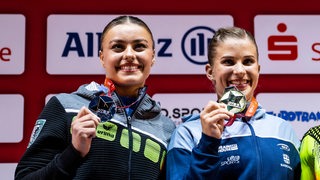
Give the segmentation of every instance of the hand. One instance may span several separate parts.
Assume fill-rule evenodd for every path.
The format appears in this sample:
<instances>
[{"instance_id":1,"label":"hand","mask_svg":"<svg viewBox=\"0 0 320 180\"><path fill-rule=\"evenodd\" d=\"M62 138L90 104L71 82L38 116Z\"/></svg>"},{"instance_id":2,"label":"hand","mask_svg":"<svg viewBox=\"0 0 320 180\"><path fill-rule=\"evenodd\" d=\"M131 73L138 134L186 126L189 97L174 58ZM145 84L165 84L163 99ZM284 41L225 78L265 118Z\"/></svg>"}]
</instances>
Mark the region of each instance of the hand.
<instances>
[{"instance_id":1,"label":"hand","mask_svg":"<svg viewBox=\"0 0 320 180\"><path fill-rule=\"evenodd\" d=\"M209 101L208 103L200 114L200 118L202 127L202 132L207 135L215 138L220 139L223 131L224 129L224 121L225 119L229 119L234 116L234 113L228 111L225 104L216 102L214 101Z\"/></svg>"},{"instance_id":2,"label":"hand","mask_svg":"<svg viewBox=\"0 0 320 180\"><path fill-rule=\"evenodd\" d=\"M82 157L86 156L90 149L91 145L92 138L96 137L96 129L100 121L100 118L98 117L87 108L86 107L82 107L78 113L75 119L72 123L71 125L72 135L72 144L76 150L80 153Z\"/></svg>"}]
</instances>

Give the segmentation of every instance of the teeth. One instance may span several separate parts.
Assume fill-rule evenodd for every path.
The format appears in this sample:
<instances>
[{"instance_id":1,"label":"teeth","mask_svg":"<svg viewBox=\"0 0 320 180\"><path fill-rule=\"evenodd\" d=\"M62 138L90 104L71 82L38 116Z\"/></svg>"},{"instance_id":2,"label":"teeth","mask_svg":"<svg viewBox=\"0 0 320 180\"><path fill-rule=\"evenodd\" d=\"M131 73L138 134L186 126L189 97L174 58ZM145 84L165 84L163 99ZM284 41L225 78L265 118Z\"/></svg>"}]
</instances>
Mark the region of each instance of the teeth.
<instances>
[{"instance_id":1,"label":"teeth","mask_svg":"<svg viewBox=\"0 0 320 180\"><path fill-rule=\"evenodd\" d=\"M235 81L230 81L230 83L236 85L243 84L247 83L247 80L233 80Z\"/></svg>"},{"instance_id":2,"label":"teeth","mask_svg":"<svg viewBox=\"0 0 320 180\"><path fill-rule=\"evenodd\" d=\"M123 66L122 65L121 70L128 71L133 71L139 68L136 67L138 66Z\"/></svg>"}]
</instances>

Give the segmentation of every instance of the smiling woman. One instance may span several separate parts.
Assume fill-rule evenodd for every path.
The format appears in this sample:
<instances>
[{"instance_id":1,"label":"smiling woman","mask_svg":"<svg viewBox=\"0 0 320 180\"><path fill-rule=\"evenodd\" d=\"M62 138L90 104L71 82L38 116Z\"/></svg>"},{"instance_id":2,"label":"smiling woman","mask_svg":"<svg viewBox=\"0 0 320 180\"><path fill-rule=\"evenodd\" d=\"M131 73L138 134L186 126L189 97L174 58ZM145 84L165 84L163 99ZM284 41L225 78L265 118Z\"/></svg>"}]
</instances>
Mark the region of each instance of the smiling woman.
<instances>
[{"instance_id":1,"label":"smiling woman","mask_svg":"<svg viewBox=\"0 0 320 180\"><path fill-rule=\"evenodd\" d=\"M169 140L175 126L172 120L161 114L161 106L146 93L145 82L154 63L155 54L153 37L149 28L141 19L131 16L119 16L111 21L105 28L101 37L100 61L106 72L104 83L100 84L93 82L80 86L76 92L69 94L62 93L52 97L43 110L36 123L37 131L20 161L16 169L15 179L139 179L161 179L165 177L164 161Z\"/></svg>"},{"instance_id":2,"label":"smiling woman","mask_svg":"<svg viewBox=\"0 0 320 180\"><path fill-rule=\"evenodd\" d=\"M208 63L206 66L206 71L207 77L213 84L217 93L218 101L209 101L200 114L190 116L185 118L186 122L177 127L173 134L168 148L167 165L167 179L171 180L184 179L299 179L300 168L299 149L300 143L290 123L278 117L267 114L266 112L253 96L258 83L260 67L258 60L258 51L256 43L252 35L246 30L236 27L220 28L213 37L209 45L208 52ZM285 146L289 148L281 148Z\"/></svg>"},{"instance_id":3,"label":"smiling woman","mask_svg":"<svg viewBox=\"0 0 320 180\"><path fill-rule=\"evenodd\" d=\"M150 73L151 68L155 60L155 54L152 34L145 24L137 24L123 21L123 23L115 26L111 26L112 28L108 26L104 29L102 38L100 56L101 63L105 69L107 78L111 79L115 85L119 95L136 96L138 89L143 86Z\"/></svg>"}]
</instances>

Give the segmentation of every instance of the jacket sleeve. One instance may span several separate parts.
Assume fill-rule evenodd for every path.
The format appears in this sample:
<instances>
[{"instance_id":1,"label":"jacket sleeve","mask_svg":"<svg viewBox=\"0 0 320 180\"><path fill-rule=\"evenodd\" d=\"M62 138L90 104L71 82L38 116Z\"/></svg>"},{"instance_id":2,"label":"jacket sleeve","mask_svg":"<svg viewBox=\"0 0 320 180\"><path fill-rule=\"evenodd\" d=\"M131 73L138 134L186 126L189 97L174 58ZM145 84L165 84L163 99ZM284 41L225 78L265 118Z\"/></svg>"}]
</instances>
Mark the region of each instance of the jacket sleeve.
<instances>
[{"instance_id":1,"label":"jacket sleeve","mask_svg":"<svg viewBox=\"0 0 320 180\"><path fill-rule=\"evenodd\" d=\"M67 113L57 98L53 97L46 105L40 115L33 130L27 150L23 155L18 164L15 173L15 179L69 179L76 169L81 160L80 154L75 150L71 144L70 124L75 113Z\"/></svg>"},{"instance_id":2,"label":"jacket sleeve","mask_svg":"<svg viewBox=\"0 0 320 180\"><path fill-rule=\"evenodd\" d=\"M216 175L212 172L218 172L217 168L219 168L218 161L219 163L218 149L221 140L210 137L203 134L202 135L198 145L194 139L194 134L190 133L193 132L183 126L179 126L175 131L172 136L168 149L167 162L167 176L166 176L168 180L191 179L204 179L204 177L213 177ZM198 131L202 131L199 128Z\"/></svg>"},{"instance_id":3,"label":"jacket sleeve","mask_svg":"<svg viewBox=\"0 0 320 180\"><path fill-rule=\"evenodd\" d=\"M190 169L187 175L187 179L202 179L206 178L211 179L215 179L219 170L220 164L219 166L219 161L218 148L220 144L220 139L213 138L208 136L204 134L203 133L199 143L197 147L193 149L192 155L191 158Z\"/></svg>"},{"instance_id":4,"label":"jacket sleeve","mask_svg":"<svg viewBox=\"0 0 320 180\"><path fill-rule=\"evenodd\" d=\"M314 165L315 158L313 152L315 152L315 148L314 146L316 143L314 139L310 136L306 135L302 141L300 152L301 164L301 171L302 169L301 178L303 180L310 180L315 179L315 170L314 172L315 164Z\"/></svg>"}]
</instances>

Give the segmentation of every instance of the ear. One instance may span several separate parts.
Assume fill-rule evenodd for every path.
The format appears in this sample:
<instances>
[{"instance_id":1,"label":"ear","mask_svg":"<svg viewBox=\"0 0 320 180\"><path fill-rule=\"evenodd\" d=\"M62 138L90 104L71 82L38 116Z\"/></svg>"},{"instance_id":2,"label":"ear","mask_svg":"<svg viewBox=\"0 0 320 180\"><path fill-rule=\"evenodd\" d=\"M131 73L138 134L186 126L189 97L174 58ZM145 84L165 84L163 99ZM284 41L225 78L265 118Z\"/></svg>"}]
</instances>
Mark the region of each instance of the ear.
<instances>
[{"instance_id":1,"label":"ear","mask_svg":"<svg viewBox=\"0 0 320 180\"><path fill-rule=\"evenodd\" d=\"M155 59L155 50L153 50L152 60L151 67L154 65L156 60Z\"/></svg>"},{"instance_id":2,"label":"ear","mask_svg":"<svg viewBox=\"0 0 320 180\"><path fill-rule=\"evenodd\" d=\"M99 57L101 65L104 67L104 61L103 59L104 57L101 49L99 52Z\"/></svg>"},{"instance_id":3,"label":"ear","mask_svg":"<svg viewBox=\"0 0 320 180\"><path fill-rule=\"evenodd\" d=\"M207 78L211 81L215 80L214 79L214 77L213 72L214 72L213 68L210 64L206 64L205 69Z\"/></svg>"},{"instance_id":4,"label":"ear","mask_svg":"<svg viewBox=\"0 0 320 180\"><path fill-rule=\"evenodd\" d=\"M154 65L156 60L155 59L154 57L152 60L151 67Z\"/></svg>"}]
</instances>

